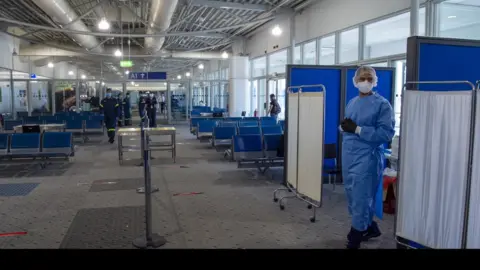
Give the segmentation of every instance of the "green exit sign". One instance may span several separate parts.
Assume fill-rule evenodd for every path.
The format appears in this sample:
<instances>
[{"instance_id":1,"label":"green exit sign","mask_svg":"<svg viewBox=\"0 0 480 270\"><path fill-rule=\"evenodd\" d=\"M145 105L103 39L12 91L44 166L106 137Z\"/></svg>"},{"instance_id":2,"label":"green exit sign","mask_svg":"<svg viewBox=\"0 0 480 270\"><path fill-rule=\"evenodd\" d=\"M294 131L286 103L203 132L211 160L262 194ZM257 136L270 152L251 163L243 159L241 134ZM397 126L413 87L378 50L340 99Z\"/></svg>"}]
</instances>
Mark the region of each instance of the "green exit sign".
<instances>
[{"instance_id":1,"label":"green exit sign","mask_svg":"<svg viewBox=\"0 0 480 270\"><path fill-rule=\"evenodd\" d=\"M120 61L120 66L124 68L128 68L133 66L133 62L129 60L122 60L124 61Z\"/></svg>"}]
</instances>

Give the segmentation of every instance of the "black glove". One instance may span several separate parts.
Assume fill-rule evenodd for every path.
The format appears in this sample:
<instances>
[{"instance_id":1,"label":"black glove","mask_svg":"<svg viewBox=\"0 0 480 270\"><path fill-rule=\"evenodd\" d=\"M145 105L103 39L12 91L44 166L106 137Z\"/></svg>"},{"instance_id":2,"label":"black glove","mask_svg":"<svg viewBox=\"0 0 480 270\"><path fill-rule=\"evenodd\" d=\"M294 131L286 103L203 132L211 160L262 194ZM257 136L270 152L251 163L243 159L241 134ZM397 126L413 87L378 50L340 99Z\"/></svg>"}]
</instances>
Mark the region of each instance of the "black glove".
<instances>
[{"instance_id":1,"label":"black glove","mask_svg":"<svg viewBox=\"0 0 480 270\"><path fill-rule=\"evenodd\" d=\"M341 127L344 132L353 133L355 133L357 126L357 125L354 121L349 118L347 118L343 120L341 124Z\"/></svg>"}]
</instances>

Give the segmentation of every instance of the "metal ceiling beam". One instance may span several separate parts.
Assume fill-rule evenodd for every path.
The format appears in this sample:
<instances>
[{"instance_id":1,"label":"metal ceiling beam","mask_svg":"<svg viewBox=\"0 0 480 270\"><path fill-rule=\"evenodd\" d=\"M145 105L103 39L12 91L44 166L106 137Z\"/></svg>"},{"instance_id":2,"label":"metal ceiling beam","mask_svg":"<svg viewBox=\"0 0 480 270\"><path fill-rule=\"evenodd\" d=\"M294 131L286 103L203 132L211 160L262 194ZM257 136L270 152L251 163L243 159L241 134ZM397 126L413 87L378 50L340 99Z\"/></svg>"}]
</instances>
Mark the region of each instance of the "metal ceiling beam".
<instances>
[{"instance_id":1,"label":"metal ceiling beam","mask_svg":"<svg viewBox=\"0 0 480 270\"><path fill-rule=\"evenodd\" d=\"M254 20L244 23L223 27L212 29L208 29L200 31L190 32L157 33L153 34L132 34L110 33L97 32L83 31L78 31L74 30L49 27L35 24L18 21L0 17L0 22L7 22L15 25L19 25L39 29L70 34L83 35L90 36L113 37L135 38L140 37L156 37L179 36L194 36L214 38L225 38L225 34L214 33L219 32L226 30L239 28L253 25L261 23L274 19L274 15L270 17Z\"/></svg>"},{"instance_id":2,"label":"metal ceiling beam","mask_svg":"<svg viewBox=\"0 0 480 270\"><path fill-rule=\"evenodd\" d=\"M262 12L267 11L272 8L274 7L269 5L253 4L248 4L229 2L222 1L206 0L191 0L191 4L195 6L203 6L215 8L228 9L237 9L250 10Z\"/></svg>"}]
</instances>

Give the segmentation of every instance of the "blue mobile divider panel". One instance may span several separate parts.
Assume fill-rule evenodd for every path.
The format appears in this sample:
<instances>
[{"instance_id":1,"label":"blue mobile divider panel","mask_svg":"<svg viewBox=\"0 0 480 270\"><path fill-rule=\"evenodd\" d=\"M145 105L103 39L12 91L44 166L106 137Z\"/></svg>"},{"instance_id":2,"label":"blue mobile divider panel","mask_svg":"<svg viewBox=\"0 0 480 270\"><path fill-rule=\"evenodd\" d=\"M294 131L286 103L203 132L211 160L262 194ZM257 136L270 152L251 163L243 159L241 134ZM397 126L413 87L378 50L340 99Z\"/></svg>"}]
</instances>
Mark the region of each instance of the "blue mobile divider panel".
<instances>
[{"instance_id":1,"label":"blue mobile divider panel","mask_svg":"<svg viewBox=\"0 0 480 270\"><path fill-rule=\"evenodd\" d=\"M455 39L432 38L426 37L412 37L408 40L407 69L407 81L469 81L474 85L480 78L480 49L475 41ZM443 85L422 85L421 89L425 91L430 90L440 91L465 90L469 88L465 85L455 84L447 84Z\"/></svg>"},{"instance_id":2,"label":"blue mobile divider panel","mask_svg":"<svg viewBox=\"0 0 480 270\"><path fill-rule=\"evenodd\" d=\"M432 82L467 81L475 85L480 79L480 42L475 40L468 40L441 38L422 37L409 37L407 44L407 63L406 82ZM448 92L472 90L467 84L434 83L436 84L410 84L406 86L409 91L450 91ZM477 195L473 187L475 179L472 176L472 188L470 191L470 204L468 209L463 214L468 215L473 212L477 212L480 205L477 199L475 204L475 200ZM426 247L409 239L403 237L397 234L397 223L395 223L395 233L398 243L411 247L418 248L426 248ZM468 246L470 238L479 239L469 234L471 228L466 229L465 224L462 224L463 228L462 242L466 238L466 248L473 248ZM438 198L438 201L430 201L431 205L438 207L443 204L451 205L442 198ZM397 200L397 212L402 204L400 189L398 187L396 196ZM443 226L443 231L452 230L439 221L439 226ZM403 162L404 157L400 151L399 162ZM399 181L401 181L402 170L399 173ZM413 198L407 195L407 200L411 201ZM457 210L450 215L456 215L459 211ZM449 213L444 213L444 216L450 217ZM443 196L451 198L448 193ZM468 221L473 217L469 216L466 220ZM430 200L422 196L421 199ZM473 164L478 161L473 160ZM468 223L469 226L473 225Z\"/></svg>"},{"instance_id":3,"label":"blue mobile divider panel","mask_svg":"<svg viewBox=\"0 0 480 270\"><path fill-rule=\"evenodd\" d=\"M326 89L325 96L326 96L325 103L325 119L324 144L335 144L339 145L339 134L338 129L340 113L340 106L342 83L342 67L328 66L287 65L287 87L307 85L316 85L320 84L324 85ZM322 90L319 87L315 88L309 88L301 89L305 92L319 92ZM330 160L325 160L324 162L326 166L332 166L335 164ZM288 114L285 112L286 118L285 125L285 129L288 129ZM299 89L292 89L295 93ZM288 98L286 98L286 103L288 103ZM286 143L288 139L288 135L285 141ZM285 109L288 110L288 104Z\"/></svg>"}]
</instances>

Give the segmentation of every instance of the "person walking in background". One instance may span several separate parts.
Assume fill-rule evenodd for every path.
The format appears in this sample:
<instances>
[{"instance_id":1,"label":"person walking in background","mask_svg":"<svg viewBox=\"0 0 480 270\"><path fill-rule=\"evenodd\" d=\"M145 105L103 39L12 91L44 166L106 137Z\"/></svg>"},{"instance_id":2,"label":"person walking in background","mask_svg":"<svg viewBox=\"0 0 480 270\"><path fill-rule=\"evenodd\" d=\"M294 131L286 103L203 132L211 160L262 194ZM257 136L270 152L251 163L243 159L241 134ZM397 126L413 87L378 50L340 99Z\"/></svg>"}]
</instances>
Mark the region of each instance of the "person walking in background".
<instances>
[{"instance_id":1,"label":"person walking in background","mask_svg":"<svg viewBox=\"0 0 480 270\"><path fill-rule=\"evenodd\" d=\"M278 115L281 111L281 108L274 94L271 94L270 97L270 104L269 109L267 113L267 115L269 115L274 118L277 119Z\"/></svg>"},{"instance_id":2,"label":"person walking in background","mask_svg":"<svg viewBox=\"0 0 480 270\"><path fill-rule=\"evenodd\" d=\"M113 144L115 136L116 127L117 121L119 114L119 104L118 99L112 97L112 91L109 87L106 91L106 97L101 101L100 108L101 111L104 115L105 123L107 130L107 135L111 144Z\"/></svg>"}]
</instances>

